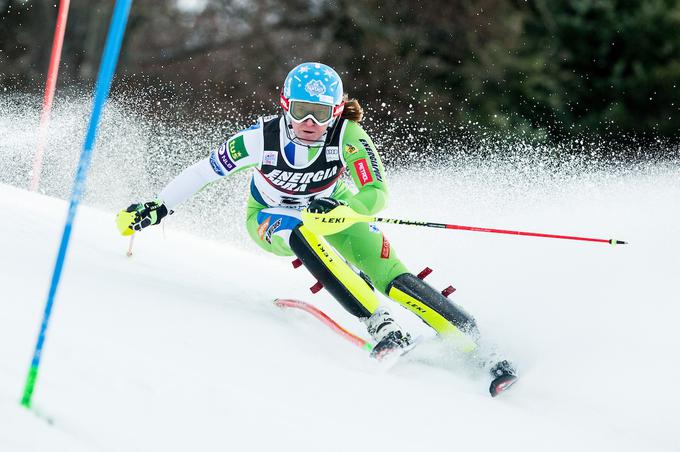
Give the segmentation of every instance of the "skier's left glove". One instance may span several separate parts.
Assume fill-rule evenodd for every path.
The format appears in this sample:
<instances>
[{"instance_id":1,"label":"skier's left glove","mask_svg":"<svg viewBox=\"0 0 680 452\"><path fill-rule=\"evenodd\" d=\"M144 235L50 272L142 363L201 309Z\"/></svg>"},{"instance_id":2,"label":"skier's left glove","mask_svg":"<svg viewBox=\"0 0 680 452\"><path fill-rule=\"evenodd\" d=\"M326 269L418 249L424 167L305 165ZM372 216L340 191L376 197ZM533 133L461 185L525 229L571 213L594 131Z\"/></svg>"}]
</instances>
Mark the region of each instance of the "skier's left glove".
<instances>
[{"instance_id":1,"label":"skier's left glove","mask_svg":"<svg viewBox=\"0 0 680 452\"><path fill-rule=\"evenodd\" d=\"M322 214L327 213L338 207L343 205L345 206L348 204L344 201L328 197L320 197L314 199L310 204L307 210L312 213Z\"/></svg>"},{"instance_id":2,"label":"skier's left glove","mask_svg":"<svg viewBox=\"0 0 680 452\"><path fill-rule=\"evenodd\" d=\"M127 209L121 211L117 214L116 223L119 231L122 235L127 236L134 234L135 231L139 231L151 225L158 225L164 217L174 212L168 210L164 203L160 200L155 200L144 204L140 203L130 205Z\"/></svg>"}]
</instances>

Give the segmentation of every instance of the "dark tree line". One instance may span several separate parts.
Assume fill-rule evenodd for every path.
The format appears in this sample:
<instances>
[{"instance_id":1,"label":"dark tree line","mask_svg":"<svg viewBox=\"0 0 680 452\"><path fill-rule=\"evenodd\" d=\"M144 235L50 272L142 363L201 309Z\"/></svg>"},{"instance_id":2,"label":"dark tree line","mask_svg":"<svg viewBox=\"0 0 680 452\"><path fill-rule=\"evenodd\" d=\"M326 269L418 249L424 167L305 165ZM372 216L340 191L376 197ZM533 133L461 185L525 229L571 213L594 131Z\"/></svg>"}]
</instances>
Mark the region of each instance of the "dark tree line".
<instances>
[{"instance_id":1,"label":"dark tree line","mask_svg":"<svg viewBox=\"0 0 680 452\"><path fill-rule=\"evenodd\" d=\"M136 0L133 5L117 78L117 89L144 89L151 86L169 96L183 97L187 111L202 112L200 106L232 103L256 113L274 104L276 93L287 71L296 63L316 59L334 66L343 75L348 93L365 103L372 116L408 118L423 124L449 127L469 122L495 130L550 134L557 139L575 134L637 134L676 138L680 123L680 0L649 0L634 2L623 0L473 0L427 1L381 0L203 0L195 2L172 0ZM58 1L0 0L0 89L38 91L44 82ZM60 75L60 87L92 86L114 1L110 0L72 0Z\"/></svg>"}]
</instances>

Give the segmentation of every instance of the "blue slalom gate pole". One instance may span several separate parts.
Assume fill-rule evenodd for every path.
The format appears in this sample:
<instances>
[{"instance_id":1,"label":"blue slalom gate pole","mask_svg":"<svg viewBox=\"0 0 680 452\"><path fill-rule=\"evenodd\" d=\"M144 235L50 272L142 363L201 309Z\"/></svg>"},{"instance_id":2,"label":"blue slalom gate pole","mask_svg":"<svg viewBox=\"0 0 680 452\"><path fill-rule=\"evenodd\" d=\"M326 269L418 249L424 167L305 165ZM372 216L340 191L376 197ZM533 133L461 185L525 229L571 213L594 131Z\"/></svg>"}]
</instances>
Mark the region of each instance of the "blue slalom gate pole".
<instances>
[{"instance_id":1,"label":"blue slalom gate pole","mask_svg":"<svg viewBox=\"0 0 680 452\"><path fill-rule=\"evenodd\" d=\"M84 191L85 183L90 163L98 125L103 107L108 97L114 72L118 59L132 0L116 0L96 83L94 103L83 148L75 178L62 237L54 269L38 337L34 353L25 384L21 404L29 409L37 377L41 355L45 340L46 332L59 283L70 239L73 222Z\"/></svg>"}]
</instances>

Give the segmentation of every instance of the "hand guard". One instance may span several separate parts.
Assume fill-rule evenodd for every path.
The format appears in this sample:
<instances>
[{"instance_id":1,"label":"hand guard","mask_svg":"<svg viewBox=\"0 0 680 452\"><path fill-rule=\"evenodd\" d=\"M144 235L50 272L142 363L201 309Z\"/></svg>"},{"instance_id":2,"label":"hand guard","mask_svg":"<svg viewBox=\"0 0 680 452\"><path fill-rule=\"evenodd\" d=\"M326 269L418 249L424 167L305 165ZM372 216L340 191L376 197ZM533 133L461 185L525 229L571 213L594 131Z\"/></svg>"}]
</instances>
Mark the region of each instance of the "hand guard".
<instances>
[{"instance_id":1,"label":"hand guard","mask_svg":"<svg viewBox=\"0 0 680 452\"><path fill-rule=\"evenodd\" d=\"M345 201L335 199L327 197L322 197L314 199L310 204L309 207L301 212L301 216L304 224L309 230L315 234L325 236L334 234L346 229L356 222L356 218L357 214L351 209Z\"/></svg>"},{"instance_id":2,"label":"hand guard","mask_svg":"<svg viewBox=\"0 0 680 452\"><path fill-rule=\"evenodd\" d=\"M160 200L156 200L142 204L140 203L131 205L126 209L121 211L117 214L116 223L119 231L122 235L127 236L134 234L135 231L139 231L151 225L159 224L164 217L172 213Z\"/></svg>"},{"instance_id":3,"label":"hand guard","mask_svg":"<svg viewBox=\"0 0 680 452\"><path fill-rule=\"evenodd\" d=\"M319 197L321 198L316 198L312 201L307 209L309 212L314 213L320 214L327 213L340 206L345 206L348 204L344 201L328 197Z\"/></svg>"}]
</instances>

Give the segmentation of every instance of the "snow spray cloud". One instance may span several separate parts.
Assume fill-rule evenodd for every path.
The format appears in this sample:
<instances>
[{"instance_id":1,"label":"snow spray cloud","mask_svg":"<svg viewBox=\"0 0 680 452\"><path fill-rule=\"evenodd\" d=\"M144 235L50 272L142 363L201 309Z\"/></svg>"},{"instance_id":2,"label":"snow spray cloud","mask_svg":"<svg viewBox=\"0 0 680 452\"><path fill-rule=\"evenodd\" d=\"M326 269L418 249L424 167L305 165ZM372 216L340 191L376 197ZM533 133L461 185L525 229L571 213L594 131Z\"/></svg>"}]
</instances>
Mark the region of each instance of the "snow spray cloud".
<instances>
[{"instance_id":1,"label":"snow spray cloud","mask_svg":"<svg viewBox=\"0 0 680 452\"><path fill-rule=\"evenodd\" d=\"M150 91L134 97L113 99L108 102L103 114L83 202L88 205L113 211L126 207L131 203L150 200L181 170L205 156L231 134L244 127L244 123L223 120L220 125L175 120L167 115L152 113L160 107L172 112L172 105L165 104ZM66 200L70 194L92 102L88 95L76 94L67 97L61 96L55 101L45 149L45 159L39 192ZM0 128L3 132L3 138L0 142L0 183L28 188L36 144L41 102L38 97L21 94L3 94L0 98ZM233 210L241 211L247 182L245 175L238 175L215 184L187 202L186 212L169 219L176 224L214 238L229 236L241 227L233 222ZM225 212L230 212L223 218L218 218Z\"/></svg>"},{"instance_id":2,"label":"snow spray cloud","mask_svg":"<svg viewBox=\"0 0 680 452\"><path fill-rule=\"evenodd\" d=\"M548 196L558 199L561 190L615 183L631 175L662 176L679 172L678 149L669 147L646 158L646 149L633 141L625 148L600 140L577 139L557 145L530 138L504 136L465 124L451 130L443 126L437 130L414 125L413 119L403 120L395 118L386 124L369 119L363 124L374 140L387 167L387 176L395 208L403 204L417 205L422 196L437 192L440 205L455 212L465 205L474 219L474 210L504 212L514 203L532 204ZM230 135L253 123L256 117L240 115L235 107L227 109L223 104L205 105L204 111L213 112L200 121L183 118L176 102L152 86L131 95L116 95L108 102L102 118L84 201L88 205L113 211L123 208L131 203L150 200L179 172L217 147ZM64 199L69 197L92 100L81 92L56 98L45 151L45 161L39 192ZM173 225L207 237L249 243L243 226L249 174L234 175L208 187L185 203L177 214L168 219ZM5 92L0 95L0 130L4 131L0 145L0 183L28 188L36 144L41 102L37 96Z\"/></svg>"}]
</instances>

